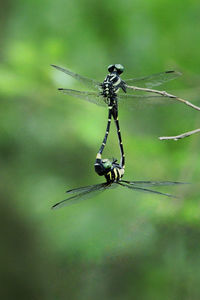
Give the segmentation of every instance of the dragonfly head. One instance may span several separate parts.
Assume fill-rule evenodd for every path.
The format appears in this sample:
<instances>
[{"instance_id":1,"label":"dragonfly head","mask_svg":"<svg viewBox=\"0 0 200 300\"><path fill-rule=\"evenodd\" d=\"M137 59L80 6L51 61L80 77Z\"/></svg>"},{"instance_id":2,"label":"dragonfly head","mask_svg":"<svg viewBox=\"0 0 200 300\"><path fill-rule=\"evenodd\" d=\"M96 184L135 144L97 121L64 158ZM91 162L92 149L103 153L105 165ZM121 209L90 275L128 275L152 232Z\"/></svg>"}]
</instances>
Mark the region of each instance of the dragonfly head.
<instances>
[{"instance_id":1,"label":"dragonfly head","mask_svg":"<svg viewBox=\"0 0 200 300\"><path fill-rule=\"evenodd\" d=\"M106 174L111 170L112 166L112 162L108 159L96 159L95 165L95 169L96 173L100 176L102 176Z\"/></svg>"},{"instance_id":2,"label":"dragonfly head","mask_svg":"<svg viewBox=\"0 0 200 300\"><path fill-rule=\"evenodd\" d=\"M103 165L106 170L110 169L112 166L112 162L108 159L103 159L102 162Z\"/></svg>"},{"instance_id":3,"label":"dragonfly head","mask_svg":"<svg viewBox=\"0 0 200 300\"><path fill-rule=\"evenodd\" d=\"M111 73L115 72L119 75L123 73L124 69L124 67L120 64L113 64L108 66L108 71Z\"/></svg>"}]
</instances>

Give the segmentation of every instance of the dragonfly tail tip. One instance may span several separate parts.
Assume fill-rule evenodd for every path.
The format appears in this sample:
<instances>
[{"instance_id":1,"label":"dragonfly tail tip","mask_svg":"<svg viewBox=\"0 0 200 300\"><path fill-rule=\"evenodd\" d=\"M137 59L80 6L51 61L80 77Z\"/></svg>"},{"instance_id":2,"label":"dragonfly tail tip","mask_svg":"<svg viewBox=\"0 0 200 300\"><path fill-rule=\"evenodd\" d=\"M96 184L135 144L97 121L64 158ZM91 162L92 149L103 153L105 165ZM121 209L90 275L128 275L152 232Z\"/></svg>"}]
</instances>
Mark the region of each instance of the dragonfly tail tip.
<instances>
[{"instance_id":1,"label":"dragonfly tail tip","mask_svg":"<svg viewBox=\"0 0 200 300\"><path fill-rule=\"evenodd\" d=\"M164 73L174 73L176 71L172 70L169 70Z\"/></svg>"}]
</instances>

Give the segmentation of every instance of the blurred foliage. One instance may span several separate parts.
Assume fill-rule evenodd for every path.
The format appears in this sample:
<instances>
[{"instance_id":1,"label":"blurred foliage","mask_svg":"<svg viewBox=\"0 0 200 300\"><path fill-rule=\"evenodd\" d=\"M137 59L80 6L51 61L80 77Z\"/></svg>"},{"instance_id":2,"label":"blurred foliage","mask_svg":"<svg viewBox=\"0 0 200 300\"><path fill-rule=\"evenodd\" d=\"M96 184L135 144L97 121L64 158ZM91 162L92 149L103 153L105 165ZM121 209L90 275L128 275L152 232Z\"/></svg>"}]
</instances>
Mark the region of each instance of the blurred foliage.
<instances>
[{"instance_id":1,"label":"blurred foliage","mask_svg":"<svg viewBox=\"0 0 200 300\"><path fill-rule=\"evenodd\" d=\"M166 85L165 89L191 101L199 101L200 63L199 49L200 45L200 3L196 0L168 1L150 0L100 1L82 0L78 1L50 0L38 1L10 0L1 3L0 22L1 26L0 39L0 109L1 213L1 267L2 299L149 299L190 299L195 300L200 298L200 247L198 238L200 233L199 187L200 173L199 151L200 141L198 135L177 142L171 141L160 142L157 137L163 135L174 135L199 127L199 113L181 104L142 107L133 110L120 109L120 122L126 155L126 180L177 180L194 183L170 191L182 197L178 201L119 189L105 192L91 200L57 211L50 211L51 205L63 199L65 189L101 182L94 172L93 163L105 131L107 111L94 105L59 94L56 87L83 88L66 76L51 68L50 63L65 66L81 74L102 81L106 74L108 64L121 62L125 67L124 78L146 75L174 68L184 73L183 77ZM116 133L113 126L104 157L119 156Z\"/></svg>"}]
</instances>

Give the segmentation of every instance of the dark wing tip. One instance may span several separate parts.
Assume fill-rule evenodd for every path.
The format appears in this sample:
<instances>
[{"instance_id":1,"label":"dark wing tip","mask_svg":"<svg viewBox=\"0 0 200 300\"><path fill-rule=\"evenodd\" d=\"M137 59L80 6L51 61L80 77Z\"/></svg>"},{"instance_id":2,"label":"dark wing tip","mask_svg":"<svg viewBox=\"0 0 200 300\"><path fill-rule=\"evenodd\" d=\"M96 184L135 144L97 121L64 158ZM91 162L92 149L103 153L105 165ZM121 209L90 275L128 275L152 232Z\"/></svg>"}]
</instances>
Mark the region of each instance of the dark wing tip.
<instances>
[{"instance_id":1,"label":"dark wing tip","mask_svg":"<svg viewBox=\"0 0 200 300\"><path fill-rule=\"evenodd\" d=\"M166 74L171 73L177 74L179 76L183 75L181 74L183 73L173 70L172 70L165 71Z\"/></svg>"},{"instance_id":2,"label":"dark wing tip","mask_svg":"<svg viewBox=\"0 0 200 300\"><path fill-rule=\"evenodd\" d=\"M74 190L72 189L65 191L65 193L70 193Z\"/></svg>"},{"instance_id":3,"label":"dark wing tip","mask_svg":"<svg viewBox=\"0 0 200 300\"><path fill-rule=\"evenodd\" d=\"M189 182L171 182L173 184L177 185L180 184L178 185L187 184L192 184ZM170 183L170 181L168 182Z\"/></svg>"},{"instance_id":4,"label":"dark wing tip","mask_svg":"<svg viewBox=\"0 0 200 300\"><path fill-rule=\"evenodd\" d=\"M58 67L56 65L52 64L49 65L55 68Z\"/></svg>"},{"instance_id":5,"label":"dark wing tip","mask_svg":"<svg viewBox=\"0 0 200 300\"><path fill-rule=\"evenodd\" d=\"M59 208L59 204L61 203L57 203L55 204L50 208L53 210L58 209Z\"/></svg>"},{"instance_id":6,"label":"dark wing tip","mask_svg":"<svg viewBox=\"0 0 200 300\"><path fill-rule=\"evenodd\" d=\"M61 90L65 90L62 88L58 88L58 90L63 91Z\"/></svg>"}]
</instances>

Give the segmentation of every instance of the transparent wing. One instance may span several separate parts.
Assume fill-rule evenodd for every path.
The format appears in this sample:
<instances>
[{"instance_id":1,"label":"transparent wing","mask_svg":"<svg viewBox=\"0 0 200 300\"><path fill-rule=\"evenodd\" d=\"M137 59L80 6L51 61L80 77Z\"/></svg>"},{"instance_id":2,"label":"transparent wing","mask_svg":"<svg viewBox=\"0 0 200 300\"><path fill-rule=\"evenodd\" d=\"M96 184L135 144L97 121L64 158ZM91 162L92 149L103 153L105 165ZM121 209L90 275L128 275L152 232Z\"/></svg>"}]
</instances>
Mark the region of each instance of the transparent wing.
<instances>
[{"instance_id":1,"label":"transparent wing","mask_svg":"<svg viewBox=\"0 0 200 300\"><path fill-rule=\"evenodd\" d=\"M52 64L51 66L64 73L72 77L81 82L88 87L94 90L99 89L100 89L100 85L101 83L97 81L83 76L73 72L65 68L60 67Z\"/></svg>"},{"instance_id":2,"label":"transparent wing","mask_svg":"<svg viewBox=\"0 0 200 300\"><path fill-rule=\"evenodd\" d=\"M105 104L105 99L104 97L99 94L101 93L93 92L89 92L81 91L70 89L59 88L58 90L65 94L78 98L81 98L87 101L91 102L100 106L107 106L106 102Z\"/></svg>"},{"instance_id":3,"label":"transparent wing","mask_svg":"<svg viewBox=\"0 0 200 300\"><path fill-rule=\"evenodd\" d=\"M121 105L126 106L130 108L132 107L147 106L151 104L160 104L158 105L177 103L171 98L166 96L148 95L140 94L142 95L134 94L130 95L126 94L118 94L118 97L117 95L119 105Z\"/></svg>"},{"instance_id":4,"label":"transparent wing","mask_svg":"<svg viewBox=\"0 0 200 300\"><path fill-rule=\"evenodd\" d=\"M90 186L83 187L67 191L67 193L77 193L77 195L72 196L66 199L59 202L52 206L52 209L56 209L71 205L87 199L91 197L92 196L97 195L95 194L103 191L111 187L111 184L103 183L100 184L98 184Z\"/></svg>"},{"instance_id":5,"label":"transparent wing","mask_svg":"<svg viewBox=\"0 0 200 300\"><path fill-rule=\"evenodd\" d=\"M181 182L165 181L131 181L121 180L121 182L127 183L127 184L135 186L142 186L146 187L153 186L167 186L174 185L187 184L189 183Z\"/></svg>"},{"instance_id":6,"label":"transparent wing","mask_svg":"<svg viewBox=\"0 0 200 300\"><path fill-rule=\"evenodd\" d=\"M125 80L125 83L129 84L127 85L132 85L140 87L145 87L149 88L154 86L158 86L163 84L176 78L182 75L180 72L172 71L166 71L161 73L153 74L148 76L135 78Z\"/></svg>"},{"instance_id":7,"label":"transparent wing","mask_svg":"<svg viewBox=\"0 0 200 300\"><path fill-rule=\"evenodd\" d=\"M161 195L169 197L177 198L177 197L171 194L159 192L159 191L152 190L144 188L141 188L136 186L120 183L122 182L118 182L118 184L127 188L139 191L148 193L152 193Z\"/></svg>"},{"instance_id":8,"label":"transparent wing","mask_svg":"<svg viewBox=\"0 0 200 300\"><path fill-rule=\"evenodd\" d=\"M81 187L69 190L66 191L67 194L72 194L86 192L95 190L100 188L103 187L107 186L107 183L101 183L99 184L91 185L83 187Z\"/></svg>"}]
</instances>

